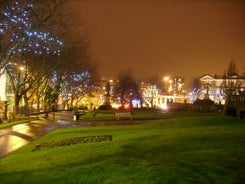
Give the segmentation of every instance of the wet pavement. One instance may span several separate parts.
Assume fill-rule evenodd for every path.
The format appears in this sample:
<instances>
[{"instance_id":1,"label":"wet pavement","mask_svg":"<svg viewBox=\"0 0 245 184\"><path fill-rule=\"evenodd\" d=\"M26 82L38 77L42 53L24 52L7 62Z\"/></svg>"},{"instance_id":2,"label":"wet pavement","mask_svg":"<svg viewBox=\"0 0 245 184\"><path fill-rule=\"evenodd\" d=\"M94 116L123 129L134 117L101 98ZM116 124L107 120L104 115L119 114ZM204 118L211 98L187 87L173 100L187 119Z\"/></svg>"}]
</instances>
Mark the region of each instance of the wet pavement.
<instances>
[{"instance_id":1,"label":"wet pavement","mask_svg":"<svg viewBox=\"0 0 245 184\"><path fill-rule=\"evenodd\" d=\"M73 126L72 115L70 112L57 112L54 114L49 114L48 118L44 118L42 114L39 118L40 119L27 123L19 124L11 127L0 129L0 158L1 158L21 147L32 141L49 132L57 128L62 127Z\"/></svg>"},{"instance_id":2,"label":"wet pavement","mask_svg":"<svg viewBox=\"0 0 245 184\"><path fill-rule=\"evenodd\" d=\"M51 113L49 114L48 118L44 118L42 114L39 119L28 123L19 124L8 128L0 129L0 158L1 158L7 155L23 146L40 137L58 128L72 127L83 126L103 126L122 125L137 124L141 124L147 122L142 120L138 121L131 120L119 121L107 121L85 122L73 122L73 113L65 111L63 112L56 112L55 114Z\"/></svg>"}]
</instances>

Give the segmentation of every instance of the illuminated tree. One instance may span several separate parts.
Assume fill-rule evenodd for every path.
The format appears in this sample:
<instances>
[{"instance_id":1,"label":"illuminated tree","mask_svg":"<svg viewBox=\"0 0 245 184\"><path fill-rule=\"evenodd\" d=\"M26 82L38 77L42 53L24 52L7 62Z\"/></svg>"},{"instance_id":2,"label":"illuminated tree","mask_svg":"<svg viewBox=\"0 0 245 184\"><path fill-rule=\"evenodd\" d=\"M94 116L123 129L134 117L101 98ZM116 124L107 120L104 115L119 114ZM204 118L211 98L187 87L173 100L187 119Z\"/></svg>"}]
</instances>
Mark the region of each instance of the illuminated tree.
<instances>
[{"instance_id":1,"label":"illuminated tree","mask_svg":"<svg viewBox=\"0 0 245 184\"><path fill-rule=\"evenodd\" d=\"M190 90L191 96L190 94L190 99L193 103L195 101L199 98L201 91L201 85L202 87L200 79L196 78L193 78L191 81L190 86Z\"/></svg>"},{"instance_id":2,"label":"illuminated tree","mask_svg":"<svg viewBox=\"0 0 245 184\"><path fill-rule=\"evenodd\" d=\"M90 58L87 53L88 43L88 39L85 33L81 36L81 32L80 31L79 36L73 33L78 31L73 29L73 25L68 25L69 29L66 29L66 34L62 36L66 43L62 49L62 52L59 57L53 56L45 57L46 61L43 62L43 69L47 73L43 73L43 77L35 93L37 104L42 104L43 110L47 111L58 108L58 102L63 104L63 108L68 107L69 109L73 107L73 101L77 103L85 96L83 95L90 93L94 86L94 82L97 78L96 69L94 63L92 63ZM41 66L38 68L42 68Z\"/></svg>"},{"instance_id":3,"label":"illuminated tree","mask_svg":"<svg viewBox=\"0 0 245 184\"><path fill-rule=\"evenodd\" d=\"M156 76L151 76L147 81L146 83L141 83L141 89L142 95L141 93L143 100L144 98L144 103L149 104L153 109L154 105L154 100L156 95L160 94L160 93L163 89L163 84L161 78L159 76L155 75Z\"/></svg>"},{"instance_id":4,"label":"illuminated tree","mask_svg":"<svg viewBox=\"0 0 245 184\"><path fill-rule=\"evenodd\" d=\"M141 88L142 97L144 100L144 104L145 102L148 106L149 104L151 108L154 108L154 103L155 95L156 97L159 93L160 95L160 91L154 83L141 83L140 90Z\"/></svg>"},{"instance_id":5,"label":"illuminated tree","mask_svg":"<svg viewBox=\"0 0 245 184\"><path fill-rule=\"evenodd\" d=\"M14 63L8 66L8 68L7 73L9 77L9 80L11 84L12 89L14 93L14 105L15 109L14 110L17 115L19 112L19 102L21 98L27 95L27 91L28 91L34 87L38 82L38 80L35 80L31 74L28 70L26 66L27 65L19 65L15 63Z\"/></svg>"},{"instance_id":6,"label":"illuminated tree","mask_svg":"<svg viewBox=\"0 0 245 184\"><path fill-rule=\"evenodd\" d=\"M7 69L9 62L13 62L14 58L20 55L27 53L32 53L40 55L47 54L51 54L60 55L61 49L63 42L55 36L49 31L50 30L49 20L53 19L60 3L60 2L44 0L38 1L34 0L30 1L24 0L20 1L16 0L11 0L9 1L5 1L1 3L0 34L1 41L0 46L0 69Z\"/></svg>"},{"instance_id":7,"label":"illuminated tree","mask_svg":"<svg viewBox=\"0 0 245 184\"><path fill-rule=\"evenodd\" d=\"M51 0L53 1L43 0L38 1L36 0L29 1L25 0L20 1L16 0L16 1L11 0L9 1L5 1L1 3L0 32L1 41L0 46L0 72L6 71L9 76L15 96L15 113L19 113L19 101L23 96L28 107L28 101L27 92L34 88L39 82L44 71L43 62L39 63L34 63L41 60L36 57L43 57L49 55L60 55L63 42L51 33L55 31L56 26L60 20L56 15L58 8L61 4L61 1ZM18 70L22 66L23 71Z\"/></svg>"},{"instance_id":8,"label":"illuminated tree","mask_svg":"<svg viewBox=\"0 0 245 184\"><path fill-rule=\"evenodd\" d=\"M89 64L90 60L87 54L87 38L85 34L81 37L74 36L72 29L76 26L69 15L69 10L63 9L63 0L19 0L0 1L1 5L0 28L0 35L1 39L0 48L0 69L4 69L10 77L11 82L15 95L15 113L19 112L18 105L22 97L25 101L26 108L31 104L37 104L37 109L39 112L41 103L44 111L50 110L50 106L56 107L60 95L64 101L65 95L75 99L79 99L93 87L93 82L96 77L95 67ZM21 66L25 70L18 70ZM63 39L62 42L58 37Z\"/></svg>"},{"instance_id":9,"label":"illuminated tree","mask_svg":"<svg viewBox=\"0 0 245 184\"><path fill-rule=\"evenodd\" d=\"M97 79L96 65L92 61L87 53L88 43L86 37L80 39L76 39L73 34L73 36L70 43L65 46L61 55L58 59L59 66L58 64L56 71L57 79L59 78L60 86L60 96L62 100L64 107L72 108L75 106L77 106L84 96L91 93L94 90Z\"/></svg>"},{"instance_id":10,"label":"illuminated tree","mask_svg":"<svg viewBox=\"0 0 245 184\"><path fill-rule=\"evenodd\" d=\"M172 88L173 94L177 94L179 95L183 94L183 90L184 80L182 77L178 76L177 76L173 78Z\"/></svg>"}]
</instances>

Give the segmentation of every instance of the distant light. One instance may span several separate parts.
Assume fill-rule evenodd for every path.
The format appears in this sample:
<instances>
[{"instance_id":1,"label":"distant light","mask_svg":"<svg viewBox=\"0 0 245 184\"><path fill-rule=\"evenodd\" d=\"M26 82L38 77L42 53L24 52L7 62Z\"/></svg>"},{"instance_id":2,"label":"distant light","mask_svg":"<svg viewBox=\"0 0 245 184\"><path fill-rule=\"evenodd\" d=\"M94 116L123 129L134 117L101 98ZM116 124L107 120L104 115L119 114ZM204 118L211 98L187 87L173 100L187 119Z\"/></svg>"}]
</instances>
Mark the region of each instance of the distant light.
<instances>
[{"instance_id":1,"label":"distant light","mask_svg":"<svg viewBox=\"0 0 245 184\"><path fill-rule=\"evenodd\" d=\"M140 100L134 99L133 101L132 99L132 103L135 107L135 105L139 105L140 104Z\"/></svg>"},{"instance_id":2,"label":"distant light","mask_svg":"<svg viewBox=\"0 0 245 184\"><path fill-rule=\"evenodd\" d=\"M111 104L112 106L112 108L119 109L119 107L122 105L115 103Z\"/></svg>"},{"instance_id":3,"label":"distant light","mask_svg":"<svg viewBox=\"0 0 245 184\"><path fill-rule=\"evenodd\" d=\"M22 72L25 68L22 66L18 68L21 70Z\"/></svg>"},{"instance_id":4,"label":"distant light","mask_svg":"<svg viewBox=\"0 0 245 184\"><path fill-rule=\"evenodd\" d=\"M169 79L168 75L167 77L166 75L164 78L164 81L168 81Z\"/></svg>"},{"instance_id":5,"label":"distant light","mask_svg":"<svg viewBox=\"0 0 245 184\"><path fill-rule=\"evenodd\" d=\"M125 110L126 109L129 109L130 108L130 104L128 104L124 105Z\"/></svg>"},{"instance_id":6,"label":"distant light","mask_svg":"<svg viewBox=\"0 0 245 184\"><path fill-rule=\"evenodd\" d=\"M163 104L160 108L164 110L167 110L168 108L166 104Z\"/></svg>"}]
</instances>

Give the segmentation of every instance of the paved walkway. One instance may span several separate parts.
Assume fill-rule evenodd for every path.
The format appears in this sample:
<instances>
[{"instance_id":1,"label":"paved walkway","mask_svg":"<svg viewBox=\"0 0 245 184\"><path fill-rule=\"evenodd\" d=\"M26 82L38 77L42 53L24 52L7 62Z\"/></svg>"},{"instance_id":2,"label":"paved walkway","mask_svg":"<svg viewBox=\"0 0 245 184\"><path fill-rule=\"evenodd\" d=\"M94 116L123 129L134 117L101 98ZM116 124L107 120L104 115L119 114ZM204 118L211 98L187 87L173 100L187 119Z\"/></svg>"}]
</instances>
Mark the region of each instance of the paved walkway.
<instances>
[{"instance_id":1,"label":"paved walkway","mask_svg":"<svg viewBox=\"0 0 245 184\"><path fill-rule=\"evenodd\" d=\"M50 113L48 118L43 118L45 117L40 116L39 120L37 120L27 123L19 124L8 128L0 129L0 158L1 158L7 155L23 146L40 137L55 129L60 128L66 127L87 126L103 126L120 125L137 124L141 124L147 121L126 121L128 120L122 121L107 121L85 122L73 122L73 114L70 112L57 112L54 114Z\"/></svg>"}]
</instances>

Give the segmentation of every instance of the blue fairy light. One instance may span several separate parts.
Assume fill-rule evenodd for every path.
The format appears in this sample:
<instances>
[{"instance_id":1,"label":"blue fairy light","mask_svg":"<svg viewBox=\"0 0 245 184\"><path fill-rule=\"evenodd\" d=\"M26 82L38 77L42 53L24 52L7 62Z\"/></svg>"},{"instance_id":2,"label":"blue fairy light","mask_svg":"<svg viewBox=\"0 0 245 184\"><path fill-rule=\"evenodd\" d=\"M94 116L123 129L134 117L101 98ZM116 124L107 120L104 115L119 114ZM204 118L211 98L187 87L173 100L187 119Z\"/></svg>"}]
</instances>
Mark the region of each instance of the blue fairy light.
<instances>
[{"instance_id":1,"label":"blue fairy light","mask_svg":"<svg viewBox=\"0 0 245 184\"><path fill-rule=\"evenodd\" d=\"M9 50L9 55L13 55L17 52L22 52L24 51L33 52L36 54L50 54L59 55L61 51L59 49L63 46L63 42L56 37L52 36L49 32L39 31L34 29L32 24L28 17L31 10L34 7L32 3L29 3L24 5L16 1L12 7L5 7L5 11L2 14L5 21L0 22L0 34L4 36L5 33L10 35L9 41L12 43L12 47ZM12 30L14 28L18 29L18 31ZM32 47L35 46L35 50L34 47Z\"/></svg>"}]
</instances>

